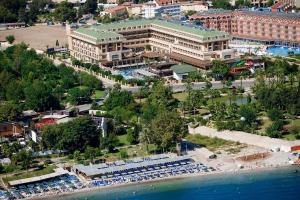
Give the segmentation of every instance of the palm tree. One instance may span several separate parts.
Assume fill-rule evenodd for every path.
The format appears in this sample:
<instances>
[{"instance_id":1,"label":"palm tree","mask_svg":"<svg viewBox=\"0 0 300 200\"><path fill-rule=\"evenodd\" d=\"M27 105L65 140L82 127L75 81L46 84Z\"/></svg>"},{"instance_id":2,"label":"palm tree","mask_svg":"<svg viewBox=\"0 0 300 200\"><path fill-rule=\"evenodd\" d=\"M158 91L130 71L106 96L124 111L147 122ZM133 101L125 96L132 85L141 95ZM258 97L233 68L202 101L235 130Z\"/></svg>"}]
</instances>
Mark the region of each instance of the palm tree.
<instances>
[{"instance_id":1,"label":"palm tree","mask_svg":"<svg viewBox=\"0 0 300 200\"><path fill-rule=\"evenodd\" d=\"M292 73L288 75L288 79L289 81L291 86L293 86L295 81L295 74Z\"/></svg>"},{"instance_id":2,"label":"palm tree","mask_svg":"<svg viewBox=\"0 0 300 200\"><path fill-rule=\"evenodd\" d=\"M243 86L243 82L242 82L245 77L246 79L247 74L246 71L243 70L240 74L240 85L241 89Z\"/></svg>"}]
</instances>

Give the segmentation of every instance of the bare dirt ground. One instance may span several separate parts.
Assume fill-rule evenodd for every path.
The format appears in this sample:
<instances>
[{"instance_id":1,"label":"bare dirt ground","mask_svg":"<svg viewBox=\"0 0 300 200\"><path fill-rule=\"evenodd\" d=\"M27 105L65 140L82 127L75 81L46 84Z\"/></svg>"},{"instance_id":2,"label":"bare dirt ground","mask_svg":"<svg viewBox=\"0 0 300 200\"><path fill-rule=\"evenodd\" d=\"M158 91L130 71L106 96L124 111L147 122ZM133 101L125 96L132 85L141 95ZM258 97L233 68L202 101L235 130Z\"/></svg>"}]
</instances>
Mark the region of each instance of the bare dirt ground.
<instances>
[{"instance_id":1,"label":"bare dirt ground","mask_svg":"<svg viewBox=\"0 0 300 200\"><path fill-rule=\"evenodd\" d=\"M67 39L66 34L65 27L59 25L55 26L37 25L35 26L28 27L24 28L7 30L4 31L0 31L0 41L5 41L6 36L9 35L14 35L15 37L15 42L13 43L19 43L23 42L29 45L30 48L32 48L45 51L47 45L50 47L55 47L57 39L60 47L63 46L65 47L67 43Z\"/></svg>"}]
</instances>

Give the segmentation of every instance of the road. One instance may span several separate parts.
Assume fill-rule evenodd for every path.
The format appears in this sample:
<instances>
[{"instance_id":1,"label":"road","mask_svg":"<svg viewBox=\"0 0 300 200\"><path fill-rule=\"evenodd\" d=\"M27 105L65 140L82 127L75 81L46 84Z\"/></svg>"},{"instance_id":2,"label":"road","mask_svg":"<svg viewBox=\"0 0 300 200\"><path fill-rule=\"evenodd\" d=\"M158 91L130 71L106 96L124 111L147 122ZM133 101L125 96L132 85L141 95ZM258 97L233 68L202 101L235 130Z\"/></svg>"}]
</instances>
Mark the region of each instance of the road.
<instances>
[{"instance_id":1,"label":"road","mask_svg":"<svg viewBox=\"0 0 300 200\"><path fill-rule=\"evenodd\" d=\"M96 77L103 82L104 86L107 88L111 88L116 82L112 80L108 79L96 74L93 72L86 69L79 68L71 65L70 63L64 62L67 66L72 68L76 71L83 71L95 76ZM179 92L183 91L187 88L186 87L184 83L177 83L173 84L170 84L171 88L172 88L173 92ZM245 90L249 90L254 84L255 83L255 79L246 79L248 80L243 80L243 87ZM134 93L138 91L140 87L138 86L129 86L121 85L121 88L124 90L130 91ZM193 83L193 89L198 89L200 90L205 88L206 83L204 82L196 82L198 83ZM212 88L215 89L220 89L224 86L223 85L220 81L212 81ZM238 80L232 82L232 86L238 87L242 83ZM54 64L57 65L61 64L63 62L56 59L54 59Z\"/></svg>"}]
</instances>

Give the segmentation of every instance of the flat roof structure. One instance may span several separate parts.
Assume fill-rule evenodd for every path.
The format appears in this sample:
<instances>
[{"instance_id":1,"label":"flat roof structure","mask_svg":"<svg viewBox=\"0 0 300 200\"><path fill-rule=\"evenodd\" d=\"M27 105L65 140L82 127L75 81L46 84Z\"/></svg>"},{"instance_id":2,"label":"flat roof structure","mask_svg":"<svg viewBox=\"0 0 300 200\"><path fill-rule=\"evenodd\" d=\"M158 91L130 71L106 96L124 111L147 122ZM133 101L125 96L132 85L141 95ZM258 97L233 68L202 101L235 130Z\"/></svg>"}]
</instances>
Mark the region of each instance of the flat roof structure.
<instances>
[{"instance_id":1,"label":"flat roof structure","mask_svg":"<svg viewBox=\"0 0 300 200\"><path fill-rule=\"evenodd\" d=\"M300 20L300 15L295 13L291 13L277 12L258 11L241 10L238 10L245 14L257 16L263 16L275 18L288 18Z\"/></svg>"},{"instance_id":2,"label":"flat roof structure","mask_svg":"<svg viewBox=\"0 0 300 200\"><path fill-rule=\"evenodd\" d=\"M99 30L91 29L83 27L81 27L77 29L76 32L87 35L94 38L98 41L104 40L112 38L116 39L117 38L123 38L123 36L122 35L112 31L103 30Z\"/></svg>"},{"instance_id":3,"label":"flat roof structure","mask_svg":"<svg viewBox=\"0 0 300 200\"><path fill-rule=\"evenodd\" d=\"M180 65L175 65L170 68L174 71L172 72L174 72L178 74L184 74L192 72L197 71L197 68L194 67L190 65L184 64L178 64Z\"/></svg>"},{"instance_id":4,"label":"flat roof structure","mask_svg":"<svg viewBox=\"0 0 300 200\"><path fill-rule=\"evenodd\" d=\"M167 164L169 163L173 163L192 159L188 156L177 156L179 157L175 157L169 158L171 157L165 157L149 158L149 160L145 160L141 159L135 161L137 162L126 163L123 165L113 165L111 166L104 163L104 164L93 165L85 166L81 164L73 166L73 171L82 173L86 176L98 176L119 173L126 171L137 169L150 167Z\"/></svg>"},{"instance_id":5,"label":"flat roof structure","mask_svg":"<svg viewBox=\"0 0 300 200\"><path fill-rule=\"evenodd\" d=\"M157 75L144 69L137 69L136 72L137 74L148 77L153 77L157 76Z\"/></svg>"},{"instance_id":6,"label":"flat roof structure","mask_svg":"<svg viewBox=\"0 0 300 200\"><path fill-rule=\"evenodd\" d=\"M9 181L9 185L11 186L15 186L24 184L28 184L34 182L42 181L47 179L54 178L58 176L61 176L69 173L68 172L67 170L60 169L62 170L57 170L56 172L40 176L29 178L12 181Z\"/></svg>"},{"instance_id":7,"label":"flat roof structure","mask_svg":"<svg viewBox=\"0 0 300 200\"><path fill-rule=\"evenodd\" d=\"M178 31L182 33L186 33L194 35L201 38L201 39L206 40L212 39L216 37L229 37L229 34L225 32L215 31L213 30L190 27L176 23L158 19L155 19L151 20L135 20L125 21L107 24L94 25L89 27L83 27L76 30L74 31L80 33L85 34L98 39L105 39L111 37L119 37L123 36L117 33L110 35L111 33L116 32L122 32L124 27L125 28L132 27L137 27L152 28L155 26L159 26L159 27L172 29Z\"/></svg>"}]
</instances>

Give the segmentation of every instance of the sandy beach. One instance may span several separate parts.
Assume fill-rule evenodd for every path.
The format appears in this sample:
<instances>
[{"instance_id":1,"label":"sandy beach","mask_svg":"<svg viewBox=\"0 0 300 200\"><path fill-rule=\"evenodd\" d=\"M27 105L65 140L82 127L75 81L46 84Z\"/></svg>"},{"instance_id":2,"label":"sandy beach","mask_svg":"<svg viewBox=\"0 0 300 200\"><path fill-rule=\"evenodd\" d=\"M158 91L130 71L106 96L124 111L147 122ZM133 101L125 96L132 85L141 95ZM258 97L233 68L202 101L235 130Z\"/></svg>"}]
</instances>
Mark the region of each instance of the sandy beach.
<instances>
[{"instance_id":1,"label":"sandy beach","mask_svg":"<svg viewBox=\"0 0 300 200\"><path fill-rule=\"evenodd\" d=\"M239 152L232 154L225 150L218 150L217 159L207 159L195 151L189 151L188 154L191 158L197 162L201 162L206 166L215 168L217 171L195 173L189 174L184 174L153 179L140 181L141 182L130 182L104 186L96 187L89 187L75 190L71 192L60 193L50 194L44 194L41 196L31 197L26 199L36 200L39 199L51 199L54 197L61 197L66 196L73 195L77 193L88 193L93 191L97 191L121 187L133 186L143 184L148 184L188 178L204 176L220 176L225 175L245 173L254 172L265 170L274 170L279 168L283 168L291 166L288 160L293 158L290 153L284 152L272 152L260 147L248 145L242 145ZM259 158L252 160L248 161L244 161L239 158L244 157L247 155L254 155L259 153L266 153L269 155L264 158ZM83 185L88 185L89 181L82 181L86 184Z\"/></svg>"},{"instance_id":2,"label":"sandy beach","mask_svg":"<svg viewBox=\"0 0 300 200\"><path fill-rule=\"evenodd\" d=\"M255 172L269 170L273 170L281 168L286 168L292 166L287 164L285 165L268 166L253 168L248 168L236 170L220 171L210 172L206 173L186 174L155 179L151 180L147 180L139 182L132 182L121 184L112 185L99 187L95 187L85 188L73 191L73 192L60 193L54 194L46 194L46 195L27 198L25 199L35 200L42 199L46 200L49 199L53 199L53 197L62 197L81 193L85 193L110 189L115 188L131 186L143 184L148 184L161 182L165 182L174 180L178 180L188 178L206 176L212 176L238 174L236 175L243 173Z\"/></svg>"}]
</instances>

